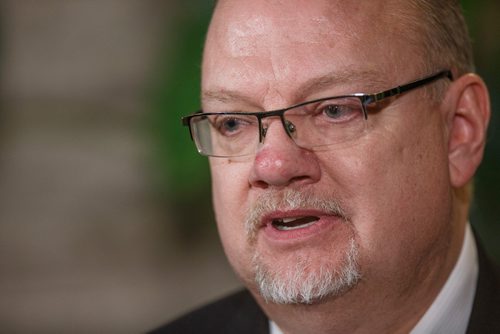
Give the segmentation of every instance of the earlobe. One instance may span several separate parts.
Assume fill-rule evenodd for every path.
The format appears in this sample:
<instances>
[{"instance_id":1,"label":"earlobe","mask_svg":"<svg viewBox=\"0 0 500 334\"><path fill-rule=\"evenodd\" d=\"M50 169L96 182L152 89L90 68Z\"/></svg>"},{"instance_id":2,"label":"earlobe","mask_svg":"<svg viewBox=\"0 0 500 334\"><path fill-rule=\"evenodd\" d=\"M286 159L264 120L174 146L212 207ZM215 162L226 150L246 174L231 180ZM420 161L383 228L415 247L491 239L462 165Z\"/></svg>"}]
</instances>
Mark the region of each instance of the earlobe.
<instances>
[{"instance_id":1,"label":"earlobe","mask_svg":"<svg viewBox=\"0 0 500 334\"><path fill-rule=\"evenodd\" d=\"M445 102L450 112L448 120L449 131L448 136L449 143L448 148L448 152L450 173L450 180L453 187L460 188L467 184L472 178L482 159L486 138L487 128L490 116L490 106L488 90L485 84L481 78L474 74L466 74L452 83L446 95Z\"/></svg>"}]
</instances>

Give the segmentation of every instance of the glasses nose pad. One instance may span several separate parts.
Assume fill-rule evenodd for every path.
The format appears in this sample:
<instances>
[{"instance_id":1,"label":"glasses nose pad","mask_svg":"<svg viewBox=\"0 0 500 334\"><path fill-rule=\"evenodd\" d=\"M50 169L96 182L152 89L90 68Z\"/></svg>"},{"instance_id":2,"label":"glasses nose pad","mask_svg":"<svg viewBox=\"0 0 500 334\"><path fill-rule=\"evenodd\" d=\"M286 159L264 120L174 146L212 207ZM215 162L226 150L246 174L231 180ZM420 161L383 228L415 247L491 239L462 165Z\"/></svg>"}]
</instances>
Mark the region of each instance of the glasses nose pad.
<instances>
[{"instance_id":1,"label":"glasses nose pad","mask_svg":"<svg viewBox=\"0 0 500 334\"><path fill-rule=\"evenodd\" d=\"M261 135L260 133L261 137L260 135L261 139L261 143L263 140L266 136L268 128L263 126L261 126Z\"/></svg>"},{"instance_id":2,"label":"glasses nose pad","mask_svg":"<svg viewBox=\"0 0 500 334\"><path fill-rule=\"evenodd\" d=\"M286 131L288 135L292 138L293 138L294 134L296 131L296 127L291 121L287 120L285 120L284 125Z\"/></svg>"},{"instance_id":3,"label":"glasses nose pad","mask_svg":"<svg viewBox=\"0 0 500 334\"><path fill-rule=\"evenodd\" d=\"M296 126L290 121L283 118L282 119L282 123L284 127L286 133L290 138L294 138L294 134L296 131ZM260 143L262 143L266 136L268 129L268 125L267 127L262 124L261 123L260 134Z\"/></svg>"}]
</instances>

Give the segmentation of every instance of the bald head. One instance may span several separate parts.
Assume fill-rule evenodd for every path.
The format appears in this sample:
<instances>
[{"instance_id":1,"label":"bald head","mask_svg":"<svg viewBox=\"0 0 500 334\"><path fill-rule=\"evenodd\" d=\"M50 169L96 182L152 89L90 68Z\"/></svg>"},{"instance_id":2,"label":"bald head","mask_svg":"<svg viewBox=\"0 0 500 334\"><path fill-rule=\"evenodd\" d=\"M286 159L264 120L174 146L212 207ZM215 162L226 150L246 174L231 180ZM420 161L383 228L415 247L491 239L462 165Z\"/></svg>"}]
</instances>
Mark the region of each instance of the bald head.
<instances>
[{"instance_id":1,"label":"bald head","mask_svg":"<svg viewBox=\"0 0 500 334\"><path fill-rule=\"evenodd\" d=\"M218 3L208 34L203 65L203 85L204 97L211 96L222 87L241 96L252 90L262 99L258 101L249 101L255 105L268 104L268 107L277 107L283 103L295 102L303 97L303 87L295 84L317 79L324 81L323 76L330 73L339 79L347 79L339 89L338 93L350 92L354 89L370 90L384 85L383 79L393 83L397 74L406 73L409 79L424 74L420 67L407 67L408 57L412 57L414 63L423 63L420 57L416 57L420 48L408 38L407 26L393 11L395 5L388 1L374 1L359 3L344 1L251 1L223 0ZM294 95L285 96L284 92L294 90Z\"/></svg>"},{"instance_id":2,"label":"bald head","mask_svg":"<svg viewBox=\"0 0 500 334\"><path fill-rule=\"evenodd\" d=\"M249 52L245 47L252 38L264 40L262 36L288 26L294 29L280 32L279 41L284 42L296 37L296 48L305 47L312 37L322 37L322 43L340 42L338 36L356 39L363 45L372 43L371 54L381 51L387 53L387 57L391 57L388 46L399 47L419 56L412 65L421 68L420 73L427 73L440 68L452 68L457 75L473 71L472 50L468 33L459 2L455 0L443 0L373 1L360 3L345 1L257 1L219 0L217 4L207 42L210 44L214 36L220 36L225 33L234 32L230 45L220 45L216 47L232 47L232 51ZM267 40L269 50L276 47L275 41ZM402 66L409 66L405 58ZM357 48L353 53L357 53L361 50ZM205 54L210 58L210 52Z\"/></svg>"}]
</instances>

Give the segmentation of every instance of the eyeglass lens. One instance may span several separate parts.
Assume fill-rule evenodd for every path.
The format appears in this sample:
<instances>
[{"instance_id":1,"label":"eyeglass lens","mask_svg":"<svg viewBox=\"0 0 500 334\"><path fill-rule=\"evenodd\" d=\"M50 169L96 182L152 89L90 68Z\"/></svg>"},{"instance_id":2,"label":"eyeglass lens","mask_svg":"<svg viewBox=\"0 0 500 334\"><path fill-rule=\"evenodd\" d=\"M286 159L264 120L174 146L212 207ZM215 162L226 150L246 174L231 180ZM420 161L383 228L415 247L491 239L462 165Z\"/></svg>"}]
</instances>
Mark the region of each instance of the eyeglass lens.
<instances>
[{"instance_id":1,"label":"eyeglass lens","mask_svg":"<svg viewBox=\"0 0 500 334\"><path fill-rule=\"evenodd\" d=\"M362 134L366 124L362 103L358 97L342 97L329 99L308 103L283 111L285 120L285 130L298 146L309 149L318 149L335 144L353 140ZM232 157L254 154L259 147L259 130L263 135L261 141L265 141L268 124L273 121L279 121L275 113L268 115L264 113L236 113L202 114L197 115L191 119L191 126L195 142L200 153L211 156ZM260 129L259 116L261 120L263 130Z\"/></svg>"}]
</instances>

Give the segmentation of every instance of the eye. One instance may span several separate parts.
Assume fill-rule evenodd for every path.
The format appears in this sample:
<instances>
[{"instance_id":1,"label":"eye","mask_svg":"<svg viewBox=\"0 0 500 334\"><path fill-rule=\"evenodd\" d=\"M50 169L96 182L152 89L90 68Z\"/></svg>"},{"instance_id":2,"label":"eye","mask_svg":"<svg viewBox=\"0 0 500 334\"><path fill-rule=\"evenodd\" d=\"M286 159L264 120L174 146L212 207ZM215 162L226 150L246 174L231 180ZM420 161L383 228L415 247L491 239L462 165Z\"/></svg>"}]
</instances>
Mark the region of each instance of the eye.
<instances>
[{"instance_id":1,"label":"eye","mask_svg":"<svg viewBox=\"0 0 500 334\"><path fill-rule=\"evenodd\" d=\"M238 134L244 131L255 122L249 117L229 115L221 115L216 117L212 123L217 131L221 134L225 136L233 136Z\"/></svg>"},{"instance_id":2,"label":"eye","mask_svg":"<svg viewBox=\"0 0 500 334\"><path fill-rule=\"evenodd\" d=\"M324 106L322 110L324 114L325 115L330 118L335 119L339 119L344 117L353 112L353 110L350 106L346 105L335 105L331 104L331 105Z\"/></svg>"},{"instance_id":3,"label":"eye","mask_svg":"<svg viewBox=\"0 0 500 334\"><path fill-rule=\"evenodd\" d=\"M327 103L319 106L319 110L318 114L325 116L327 120L332 121L341 122L348 121L357 116L362 115L363 112L361 103L357 100L348 100L344 101L336 101L333 104L332 101L327 101Z\"/></svg>"},{"instance_id":4,"label":"eye","mask_svg":"<svg viewBox=\"0 0 500 334\"><path fill-rule=\"evenodd\" d=\"M227 119L223 121L220 126L224 132L232 132L237 130L239 125L239 120L235 119Z\"/></svg>"},{"instance_id":5,"label":"eye","mask_svg":"<svg viewBox=\"0 0 500 334\"><path fill-rule=\"evenodd\" d=\"M223 134L230 134L230 133L238 131L238 130L241 126L241 122L239 119L235 118L223 117L225 118L219 119L216 123L216 127L219 132Z\"/></svg>"}]
</instances>

